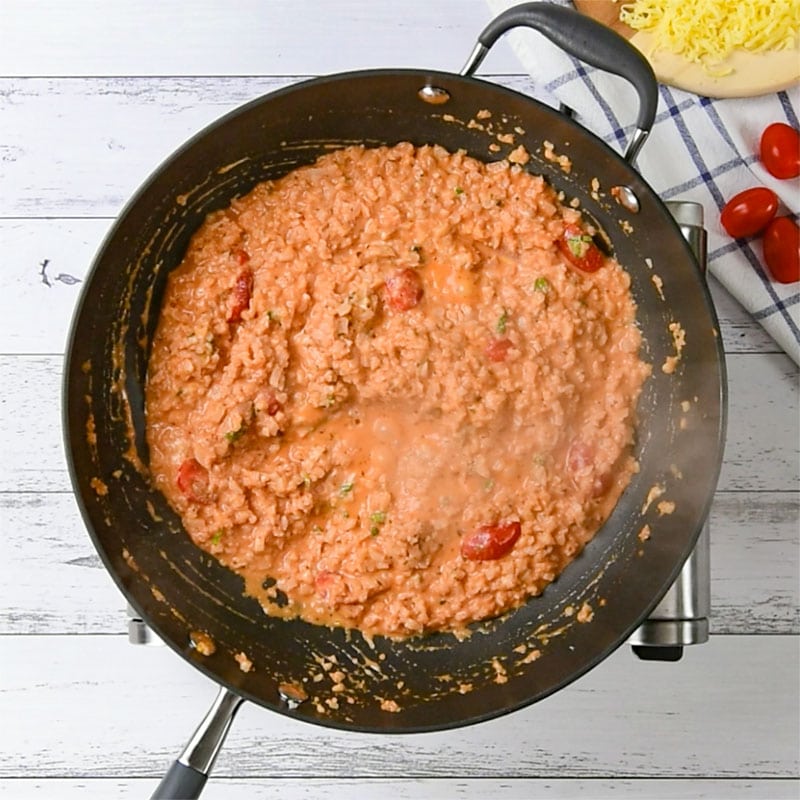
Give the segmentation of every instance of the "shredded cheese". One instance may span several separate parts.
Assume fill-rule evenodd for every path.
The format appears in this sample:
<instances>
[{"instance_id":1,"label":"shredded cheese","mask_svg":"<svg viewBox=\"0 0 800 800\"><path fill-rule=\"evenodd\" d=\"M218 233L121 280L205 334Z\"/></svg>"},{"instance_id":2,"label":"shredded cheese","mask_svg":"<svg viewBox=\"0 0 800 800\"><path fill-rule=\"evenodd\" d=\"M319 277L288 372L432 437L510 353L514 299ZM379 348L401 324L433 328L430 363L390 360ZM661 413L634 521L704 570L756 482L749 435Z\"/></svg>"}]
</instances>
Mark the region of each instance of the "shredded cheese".
<instances>
[{"instance_id":1,"label":"shredded cheese","mask_svg":"<svg viewBox=\"0 0 800 800\"><path fill-rule=\"evenodd\" d=\"M702 66L708 74L719 77L732 73L732 68L722 63L735 50L743 50L754 53L791 48L795 46L800 28L800 4L795 0L693 0L637 0L621 5L620 20L636 30L648 32L654 36L653 50L668 50Z\"/></svg>"}]
</instances>

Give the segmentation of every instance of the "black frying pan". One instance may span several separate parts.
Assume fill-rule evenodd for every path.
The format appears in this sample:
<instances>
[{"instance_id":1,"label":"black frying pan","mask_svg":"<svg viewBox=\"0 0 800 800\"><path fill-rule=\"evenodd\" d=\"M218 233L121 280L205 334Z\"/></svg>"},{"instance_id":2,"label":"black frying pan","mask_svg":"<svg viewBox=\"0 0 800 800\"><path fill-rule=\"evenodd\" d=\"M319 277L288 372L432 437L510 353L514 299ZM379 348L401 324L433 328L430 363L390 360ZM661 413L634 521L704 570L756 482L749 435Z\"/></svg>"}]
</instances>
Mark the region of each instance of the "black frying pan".
<instances>
[{"instance_id":1,"label":"black frying pan","mask_svg":"<svg viewBox=\"0 0 800 800\"><path fill-rule=\"evenodd\" d=\"M530 3L503 14L484 31L464 75L407 70L356 72L300 83L247 104L204 130L164 163L130 202L104 242L84 288L71 331L65 370L65 433L72 478L84 518L101 558L132 606L170 647L224 688L207 721L212 730L176 762L159 796L196 796L241 697L298 719L342 729L391 733L433 730L477 722L517 709L560 689L608 656L645 618L676 577L708 513L721 463L725 404L724 362L715 314L697 264L668 211L630 164L652 123L658 92L648 63L619 36L566 8ZM580 205L605 232L616 256L630 272L644 338L644 357L655 366L640 401L637 452L642 466L603 529L553 585L514 614L482 625L464 642L442 633L400 643L379 638L371 645L355 633L266 617L256 601L243 595L242 580L192 544L178 518L147 480L143 398L149 348L167 275L180 261L190 237L207 214L266 179L274 179L338 146L352 144L437 143L487 161L487 133L464 124L482 108L526 131L516 139L535 155L528 166ZM570 119L522 95L469 76L493 42L506 30L520 24L536 27L576 56L629 78L641 97L637 128L626 161ZM686 334L686 347L673 375L659 368L676 349L668 324L678 320ZM346 691L332 704L331 679L313 680L334 657L345 676ZM662 486L676 511L663 517L645 500L652 486ZM203 655L190 644L190 631L205 631L217 644L213 655ZM542 156L545 139L572 160L570 174ZM636 214L611 199L611 187L628 187L639 201ZM589 602L594 619L582 625L564 612ZM243 650L255 667L245 674L232 656ZM646 523L653 531L645 544L637 535ZM380 708L386 698L397 702L396 714ZM654 273L663 280L663 297L651 281ZM602 195L592 194L593 178L600 182Z\"/></svg>"}]
</instances>

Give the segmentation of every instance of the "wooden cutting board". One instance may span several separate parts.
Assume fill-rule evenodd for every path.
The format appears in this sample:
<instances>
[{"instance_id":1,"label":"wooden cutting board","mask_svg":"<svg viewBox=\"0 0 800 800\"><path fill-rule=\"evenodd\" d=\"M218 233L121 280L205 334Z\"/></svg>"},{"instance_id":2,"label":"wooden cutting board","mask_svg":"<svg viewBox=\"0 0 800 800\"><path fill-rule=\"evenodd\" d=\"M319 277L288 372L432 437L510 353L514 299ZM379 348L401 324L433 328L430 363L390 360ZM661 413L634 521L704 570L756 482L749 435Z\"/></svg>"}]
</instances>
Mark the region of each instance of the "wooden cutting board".
<instances>
[{"instance_id":1,"label":"wooden cutting board","mask_svg":"<svg viewBox=\"0 0 800 800\"><path fill-rule=\"evenodd\" d=\"M619 10L623 0L573 0L577 10L609 26L628 39L648 58L659 81L666 84L705 96L717 98L754 96L782 90L800 81L800 41L793 49L755 54L742 51L734 52L725 63L733 69L732 73L722 77L711 76L699 65L688 61L682 57L663 50L654 51L654 36L645 32L638 32L619 20Z\"/></svg>"}]
</instances>

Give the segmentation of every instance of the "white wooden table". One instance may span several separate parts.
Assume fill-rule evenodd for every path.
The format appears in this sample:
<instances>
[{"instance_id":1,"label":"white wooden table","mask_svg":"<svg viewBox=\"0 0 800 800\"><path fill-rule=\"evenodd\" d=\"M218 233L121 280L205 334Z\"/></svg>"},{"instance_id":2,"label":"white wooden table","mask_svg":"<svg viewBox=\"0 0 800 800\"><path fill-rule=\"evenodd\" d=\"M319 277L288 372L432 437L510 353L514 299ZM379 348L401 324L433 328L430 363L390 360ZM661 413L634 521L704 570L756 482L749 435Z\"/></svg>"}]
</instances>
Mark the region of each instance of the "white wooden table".
<instances>
[{"instance_id":1,"label":"white wooden table","mask_svg":"<svg viewBox=\"0 0 800 800\"><path fill-rule=\"evenodd\" d=\"M60 375L68 321L93 254L127 197L159 162L192 133L236 105L301 77L366 67L413 66L458 70L490 14L481 0L372 0L232 0L121 2L4 0L0 6L0 479L0 796L60 798L147 797L215 694L214 686L166 649L128 645L124 603L94 553L71 494L60 435ZM730 427L723 471L712 513L712 639L674 664L640 663L625 646L579 682L529 709L477 726L439 734L384 736L335 733L247 706L241 711L204 796L211 798L429 798L616 797L681 798L798 797L798 370L720 286L712 284L729 363ZM502 42L485 63L484 74L525 91L536 89Z\"/></svg>"}]
</instances>

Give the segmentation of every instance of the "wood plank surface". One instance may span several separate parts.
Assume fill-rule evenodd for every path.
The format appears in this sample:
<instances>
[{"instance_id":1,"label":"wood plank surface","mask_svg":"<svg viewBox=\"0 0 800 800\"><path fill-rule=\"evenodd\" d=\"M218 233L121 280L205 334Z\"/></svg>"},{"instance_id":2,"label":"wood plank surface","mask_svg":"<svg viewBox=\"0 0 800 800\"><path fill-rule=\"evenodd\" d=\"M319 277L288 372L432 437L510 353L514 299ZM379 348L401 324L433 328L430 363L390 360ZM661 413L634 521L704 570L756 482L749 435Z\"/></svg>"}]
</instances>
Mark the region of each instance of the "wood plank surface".
<instances>
[{"instance_id":1,"label":"wood plank surface","mask_svg":"<svg viewBox=\"0 0 800 800\"><path fill-rule=\"evenodd\" d=\"M797 489L797 447L800 425L798 413L798 368L785 354L741 355L733 354L727 358L730 400L729 425L724 464L719 484L720 491L793 491ZM0 465L0 492L69 491L71 487L66 468L60 430L62 357L50 355L0 355L0 383L9 397L16 398L14 413L0 414L0 435L4 444L4 457Z\"/></svg>"},{"instance_id":2,"label":"wood plank surface","mask_svg":"<svg viewBox=\"0 0 800 800\"><path fill-rule=\"evenodd\" d=\"M528 800L540 797L562 800L579 797L591 800L623 800L630 798L653 800L797 800L798 780L772 779L756 781L749 779L704 780L700 779L562 779L555 777L540 779L477 778L471 779L433 778L383 779L258 778L240 779L213 776L203 794L204 800L328 800L342 796L352 800L374 800L380 796L394 800ZM24 779L0 779L0 797L28 800L45 797L63 800L138 800L150 796L159 781L154 778Z\"/></svg>"},{"instance_id":3,"label":"wood plank surface","mask_svg":"<svg viewBox=\"0 0 800 800\"><path fill-rule=\"evenodd\" d=\"M196 0L188 10L184 0L132 0L111 4L94 0L3 0L0 11L0 411L0 606L0 798L145 798L205 712L215 688L165 647L136 648L126 642L124 601L94 552L69 486L60 432L61 368L70 318L95 251L125 202L162 159L199 129L245 101L307 77L350 69L405 66L458 70L491 14L484 0L340 0ZM800 531L798 369L713 278L711 288L728 357L730 400L729 436L720 486L712 508L712 638L708 644L689 649L678 664L640 663L625 645L578 683L530 708L482 725L442 733L399 737L336 733L250 706L242 708L204 798L399 798L672 798L784 798L800 796L797 755L800 748ZM482 67L486 78L553 103L522 70L506 41L500 41Z\"/></svg>"},{"instance_id":4,"label":"wood plank surface","mask_svg":"<svg viewBox=\"0 0 800 800\"><path fill-rule=\"evenodd\" d=\"M0 513L4 542L4 568L17 578L12 582L0 581L0 634L72 634L125 632L125 603L95 552L71 493L28 493L0 493ZM800 516L800 494L793 492L720 492L715 499L711 513L712 567L712 632L716 634L779 634L800 633L800 562L797 538L797 521ZM58 587L58 599L54 602L53 587Z\"/></svg>"},{"instance_id":5,"label":"wood plank surface","mask_svg":"<svg viewBox=\"0 0 800 800\"><path fill-rule=\"evenodd\" d=\"M6 296L13 296L14 301L3 305L3 324L0 328L0 354L51 354L64 352L72 312L93 259L113 221L109 218L0 219L0 240L3 244L4 261L2 271ZM727 354L758 353L780 353L779 347L765 331L715 279L710 278L710 288L718 316L725 350Z\"/></svg>"},{"instance_id":6,"label":"wood plank surface","mask_svg":"<svg viewBox=\"0 0 800 800\"><path fill-rule=\"evenodd\" d=\"M414 67L458 71L492 14L482 1L444 0L400 4L362 0L267 0L226 0L194 0L189 11L183 0L125 0L109 12L108 3L97 0L76 0L72 4L54 0L39 0L33 13L28 0L3 0L0 30L0 75L36 76L41 75L276 75L321 74L357 69L389 67ZM493 48L490 66L500 72L519 72L519 65L505 41Z\"/></svg>"},{"instance_id":7,"label":"wood plank surface","mask_svg":"<svg viewBox=\"0 0 800 800\"><path fill-rule=\"evenodd\" d=\"M98 78L0 79L0 108L4 121L4 134L0 143L0 217L32 216L37 217L114 217L153 170L178 147L211 122L235 108L262 95L302 79L298 75L284 77L208 78ZM492 76L497 83L535 96L535 88L530 76ZM62 137L55 148L52 127L45 120L57 124Z\"/></svg>"},{"instance_id":8,"label":"wood plank surface","mask_svg":"<svg viewBox=\"0 0 800 800\"><path fill-rule=\"evenodd\" d=\"M674 778L797 777L800 742L797 673L800 660L797 636L725 636L690 650L678 663L639 662L625 646L576 683L527 709L478 725L436 733L395 735L359 734L320 728L247 704L240 711L215 770L218 777L311 778L495 778ZM18 776L21 763L30 777L155 777L175 757L215 696L214 685L165 647L132 647L123 636L27 636L0 636L3 667L0 715L15 724L0 726L0 777Z\"/></svg>"}]
</instances>

